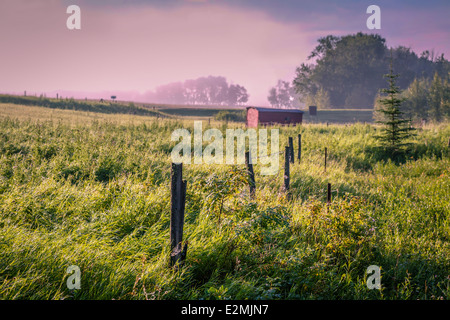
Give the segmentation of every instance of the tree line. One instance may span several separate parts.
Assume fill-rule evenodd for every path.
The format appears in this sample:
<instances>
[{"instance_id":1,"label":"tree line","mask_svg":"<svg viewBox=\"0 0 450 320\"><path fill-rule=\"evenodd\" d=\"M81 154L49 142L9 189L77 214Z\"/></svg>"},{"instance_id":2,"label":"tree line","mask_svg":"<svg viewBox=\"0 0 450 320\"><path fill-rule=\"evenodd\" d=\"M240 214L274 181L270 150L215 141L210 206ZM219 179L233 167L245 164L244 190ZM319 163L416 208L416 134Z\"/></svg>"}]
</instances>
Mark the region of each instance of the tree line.
<instances>
[{"instance_id":1,"label":"tree line","mask_svg":"<svg viewBox=\"0 0 450 320\"><path fill-rule=\"evenodd\" d=\"M209 76L207 77L200 77L196 79L190 79L183 82L176 82L167 84L157 87L155 91L148 93L146 98L159 103L178 104L203 105L243 105L248 101L249 95L245 87L238 84L229 84L224 76Z\"/></svg>"},{"instance_id":2,"label":"tree line","mask_svg":"<svg viewBox=\"0 0 450 320\"><path fill-rule=\"evenodd\" d=\"M413 118L421 118L439 120L449 116L449 87L450 63L443 54L437 55L432 51L427 50L418 55L409 48L402 46L394 48L387 48L385 39L376 34L366 34L361 33L339 37L331 35L319 38L317 45L308 57L308 61L297 67L295 77L292 82L280 80L269 92L268 101L273 107L297 107L293 101L299 102L306 106L315 105L322 109L331 108L359 108L363 109L377 107L377 102L381 96L381 90L387 87L383 76L388 73L392 54L393 73L400 74L396 82L402 95L405 99L402 107L405 114Z\"/></svg>"},{"instance_id":3,"label":"tree line","mask_svg":"<svg viewBox=\"0 0 450 320\"><path fill-rule=\"evenodd\" d=\"M437 71L432 79L423 77L421 78L415 78L408 88L401 93L401 96L404 100L401 107L406 117L421 120L432 120L439 121L447 119L450 119L450 89L449 76L445 77L441 77Z\"/></svg>"}]
</instances>

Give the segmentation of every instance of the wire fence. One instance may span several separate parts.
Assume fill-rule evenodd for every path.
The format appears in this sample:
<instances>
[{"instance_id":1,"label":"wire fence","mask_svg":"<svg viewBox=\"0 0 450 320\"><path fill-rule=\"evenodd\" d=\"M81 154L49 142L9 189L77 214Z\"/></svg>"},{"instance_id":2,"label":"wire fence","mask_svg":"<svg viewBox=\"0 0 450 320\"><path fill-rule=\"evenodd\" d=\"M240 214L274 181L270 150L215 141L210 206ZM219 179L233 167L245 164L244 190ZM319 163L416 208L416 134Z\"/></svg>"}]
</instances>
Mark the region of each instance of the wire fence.
<instances>
[{"instance_id":1,"label":"wire fence","mask_svg":"<svg viewBox=\"0 0 450 320\"><path fill-rule=\"evenodd\" d=\"M186 181L182 179L182 164L172 164L172 183L171 206L171 266L175 266L179 263L182 264L186 257L188 242L182 240L184 220L184 212L186 197ZM292 198L292 194L290 190L290 167L294 160L294 148L291 136L289 139L289 145L285 147L285 150L268 154L258 158L266 158L285 153L284 167L277 169L269 180L264 182L270 185L280 177L280 172L284 171L284 187L283 189L289 202ZM253 169L253 164L251 160L251 151L245 153L246 159L246 163L248 178L248 186L250 190L249 195L254 200L256 188L255 175ZM331 196L333 191L329 182L327 185L327 211L331 201ZM321 152L325 151L324 164L325 173L326 171L327 148L323 149L308 149L308 152ZM298 155L298 164L301 160L301 137L299 134Z\"/></svg>"}]
</instances>

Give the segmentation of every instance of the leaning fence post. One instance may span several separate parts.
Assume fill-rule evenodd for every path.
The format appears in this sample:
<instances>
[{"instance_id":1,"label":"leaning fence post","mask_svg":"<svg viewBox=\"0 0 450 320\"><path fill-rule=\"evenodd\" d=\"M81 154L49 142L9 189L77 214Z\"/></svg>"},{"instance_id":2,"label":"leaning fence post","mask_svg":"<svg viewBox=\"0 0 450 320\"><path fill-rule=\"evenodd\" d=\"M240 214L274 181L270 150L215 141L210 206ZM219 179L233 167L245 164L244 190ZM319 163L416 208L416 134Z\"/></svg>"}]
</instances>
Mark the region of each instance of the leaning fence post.
<instances>
[{"instance_id":1,"label":"leaning fence post","mask_svg":"<svg viewBox=\"0 0 450 320\"><path fill-rule=\"evenodd\" d=\"M301 157L301 134L298 134L298 160L300 163Z\"/></svg>"},{"instance_id":2,"label":"leaning fence post","mask_svg":"<svg viewBox=\"0 0 450 320\"><path fill-rule=\"evenodd\" d=\"M171 216L170 225L171 247L171 255L170 264L173 266L178 262L182 263L186 257L187 249L187 241L182 249L182 242L186 194L186 181L182 179L182 163L177 164L172 162L171 194Z\"/></svg>"},{"instance_id":3,"label":"leaning fence post","mask_svg":"<svg viewBox=\"0 0 450 320\"><path fill-rule=\"evenodd\" d=\"M289 190L290 176L290 172L289 168L290 164L289 157L290 153L290 149L287 145L285 148L285 160L284 179L284 189L288 195L288 199L289 197Z\"/></svg>"},{"instance_id":4,"label":"leaning fence post","mask_svg":"<svg viewBox=\"0 0 450 320\"><path fill-rule=\"evenodd\" d=\"M289 155L289 159L291 163L294 163L294 155L293 138L291 137L289 137L289 146L290 150Z\"/></svg>"},{"instance_id":5,"label":"leaning fence post","mask_svg":"<svg viewBox=\"0 0 450 320\"><path fill-rule=\"evenodd\" d=\"M254 199L255 195L256 184L255 183L255 178L252 161L251 160L250 152L246 152L245 156L247 168L249 174L249 178L250 198L253 199Z\"/></svg>"}]
</instances>

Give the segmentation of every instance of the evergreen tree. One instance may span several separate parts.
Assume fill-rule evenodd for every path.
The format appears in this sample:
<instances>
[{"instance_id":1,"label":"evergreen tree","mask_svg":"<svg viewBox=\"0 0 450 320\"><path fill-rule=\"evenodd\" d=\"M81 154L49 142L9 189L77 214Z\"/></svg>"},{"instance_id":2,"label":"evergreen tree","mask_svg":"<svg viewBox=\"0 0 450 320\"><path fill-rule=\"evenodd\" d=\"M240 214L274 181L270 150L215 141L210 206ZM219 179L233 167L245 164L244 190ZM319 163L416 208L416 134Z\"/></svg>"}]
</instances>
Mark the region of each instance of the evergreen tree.
<instances>
[{"instance_id":1,"label":"evergreen tree","mask_svg":"<svg viewBox=\"0 0 450 320\"><path fill-rule=\"evenodd\" d=\"M391 57L390 72L384 76L388 79L389 88L380 90L387 95L379 100L381 107L376 111L382 115L382 120L376 122L383 124L384 126L380 135L376 138L382 143L383 147L393 155L401 151L402 148L408 145L405 141L413 135L411 131L414 130L411 126L411 121L409 120L403 119L403 111L399 108L405 99L399 97L400 89L396 85L396 80L399 75L393 73L392 63L392 59Z\"/></svg>"}]
</instances>

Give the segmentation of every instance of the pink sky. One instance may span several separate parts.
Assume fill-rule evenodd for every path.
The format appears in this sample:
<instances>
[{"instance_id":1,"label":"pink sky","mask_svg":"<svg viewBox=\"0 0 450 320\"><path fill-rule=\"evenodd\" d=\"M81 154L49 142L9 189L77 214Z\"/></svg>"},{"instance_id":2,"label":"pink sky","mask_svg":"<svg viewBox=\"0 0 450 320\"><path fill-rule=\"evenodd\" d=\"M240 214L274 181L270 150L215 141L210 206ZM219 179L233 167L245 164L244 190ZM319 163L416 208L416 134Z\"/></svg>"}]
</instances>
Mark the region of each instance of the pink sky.
<instances>
[{"instance_id":1,"label":"pink sky","mask_svg":"<svg viewBox=\"0 0 450 320\"><path fill-rule=\"evenodd\" d=\"M235 7L220 5L180 5L169 7L160 7L148 5L120 7L88 7L80 5L82 12L82 30L71 31L66 28L66 6L56 0L1 0L0 9L0 92L55 92L59 90L86 92L113 91L121 92L130 91L143 93L163 84L210 75L226 77L229 83L237 83L245 86L250 94L249 104L267 105L267 94L270 87L276 84L278 79L292 80L297 66L304 62L315 45L317 38L332 33L336 35L361 31L370 32L365 27L365 19L359 30L344 30L338 26L340 17L321 15L318 19L326 20L328 24L321 30L312 28L311 22L302 21L296 22L275 19L265 12L256 8L243 10ZM423 43L418 43L413 34L403 44L426 49ZM435 30L439 37L448 37L447 30ZM387 45L402 44L393 35L391 44L387 38ZM431 40L424 34L423 39Z\"/></svg>"}]
</instances>

